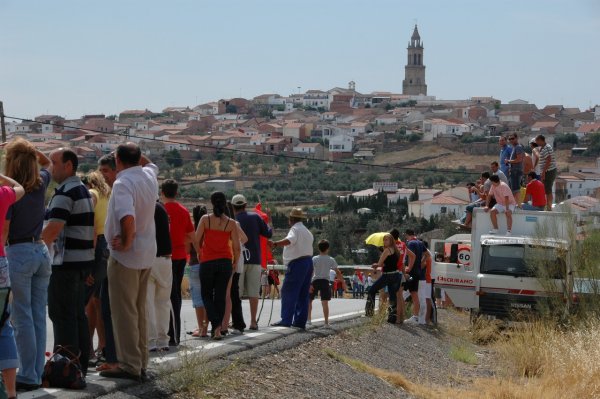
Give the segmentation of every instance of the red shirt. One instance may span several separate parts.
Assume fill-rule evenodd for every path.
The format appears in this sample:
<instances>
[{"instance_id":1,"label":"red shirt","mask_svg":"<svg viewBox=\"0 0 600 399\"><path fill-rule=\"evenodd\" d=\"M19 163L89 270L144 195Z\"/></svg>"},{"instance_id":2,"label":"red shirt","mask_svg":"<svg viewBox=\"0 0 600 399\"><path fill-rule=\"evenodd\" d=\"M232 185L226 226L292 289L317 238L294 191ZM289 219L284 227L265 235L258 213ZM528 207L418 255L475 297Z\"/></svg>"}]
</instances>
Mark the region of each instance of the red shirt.
<instances>
[{"instance_id":1,"label":"red shirt","mask_svg":"<svg viewBox=\"0 0 600 399\"><path fill-rule=\"evenodd\" d=\"M10 187L6 186L0 186L0 232L3 231L3 227L5 222L5 218L8 208L14 203L16 199L16 195L14 189ZM4 245L0 245L0 257L6 257L5 252Z\"/></svg>"},{"instance_id":2,"label":"red shirt","mask_svg":"<svg viewBox=\"0 0 600 399\"><path fill-rule=\"evenodd\" d=\"M194 230L189 211L182 205L178 202L166 202L164 205L169 216L170 226L170 234L172 249L172 259L176 260L187 259L187 253L185 243L185 238L187 233L195 231Z\"/></svg>"},{"instance_id":3,"label":"red shirt","mask_svg":"<svg viewBox=\"0 0 600 399\"><path fill-rule=\"evenodd\" d=\"M536 179L531 181L531 182L527 184L526 189L525 199L529 198L529 195L531 195L532 201L532 206L539 207L545 207L546 203L546 197L545 193L544 184Z\"/></svg>"}]
</instances>

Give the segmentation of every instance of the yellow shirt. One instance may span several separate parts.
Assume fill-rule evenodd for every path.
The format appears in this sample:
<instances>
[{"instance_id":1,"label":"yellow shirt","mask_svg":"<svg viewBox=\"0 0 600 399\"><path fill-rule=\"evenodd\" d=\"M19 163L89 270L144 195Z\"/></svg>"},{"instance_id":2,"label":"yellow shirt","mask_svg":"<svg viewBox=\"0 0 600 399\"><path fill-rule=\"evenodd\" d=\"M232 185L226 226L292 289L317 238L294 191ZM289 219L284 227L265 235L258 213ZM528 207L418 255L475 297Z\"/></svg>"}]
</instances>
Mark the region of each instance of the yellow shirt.
<instances>
[{"instance_id":1,"label":"yellow shirt","mask_svg":"<svg viewBox=\"0 0 600 399\"><path fill-rule=\"evenodd\" d=\"M107 213L109 197L102 197L96 189L90 189L89 191L95 195L96 199L96 205L94 209L94 220L95 230L97 235L104 234L104 227Z\"/></svg>"}]
</instances>

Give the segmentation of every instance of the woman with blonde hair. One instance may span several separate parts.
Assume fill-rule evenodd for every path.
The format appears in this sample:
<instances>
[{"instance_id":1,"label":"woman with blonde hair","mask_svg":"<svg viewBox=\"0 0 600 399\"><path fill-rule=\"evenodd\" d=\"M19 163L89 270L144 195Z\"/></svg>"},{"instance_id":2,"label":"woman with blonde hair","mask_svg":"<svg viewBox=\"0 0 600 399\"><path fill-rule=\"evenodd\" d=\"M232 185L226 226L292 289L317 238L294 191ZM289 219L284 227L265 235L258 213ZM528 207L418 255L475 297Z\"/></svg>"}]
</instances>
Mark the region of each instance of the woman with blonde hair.
<instances>
[{"instance_id":1,"label":"woman with blonde hair","mask_svg":"<svg viewBox=\"0 0 600 399\"><path fill-rule=\"evenodd\" d=\"M105 336L104 323L102 317L100 294L101 290L101 285L107 275L107 263L109 254L106 241L104 237L104 227L110 194L110 188L106 183L102 175L99 171L92 171L83 177L82 181L88 188L94 204L95 257L94 263L94 267L87 281L86 294L86 314L88 318L88 323L90 338L90 342L93 346L93 337L95 329L98 335L98 349L94 351L92 347L90 353L96 354L91 361L95 360L95 363L105 363L105 357L103 352L106 344ZM104 370L107 367L101 367L100 371Z\"/></svg>"},{"instance_id":2,"label":"woman with blonde hair","mask_svg":"<svg viewBox=\"0 0 600 399\"><path fill-rule=\"evenodd\" d=\"M25 193L24 197L9 208L4 229L4 235L7 246L7 255L13 296L11 318L14 327L20 366L16 379L17 390L33 390L40 386L45 361L46 341L46 307L49 281L51 273L51 262L47 247L40 238L45 214L45 193L51 179L51 163L49 158L36 149L32 143L17 137L5 146L6 166L6 174L23 186Z\"/></svg>"},{"instance_id":3,"label":"woman with blonde hair","mask_svg":"<svg viewBox=\"0 0 600 399\"><path fill-rule=\"evenodd\" d=\"M383 237L383 250L377 263L372 264L373 269L381 268L382 272L380 276L369 289L365 311L366 316L372 316L374 312L375 297L377 292L387 285L390 304L390 308L388 314L388 322L394 323L403 321L397 319L396 309L397 303L397 292L401 285L402 281L402 275L398 269L398 262L400 258L400 252L392 235L388 233Z\"/></svg>"}]
</instances>

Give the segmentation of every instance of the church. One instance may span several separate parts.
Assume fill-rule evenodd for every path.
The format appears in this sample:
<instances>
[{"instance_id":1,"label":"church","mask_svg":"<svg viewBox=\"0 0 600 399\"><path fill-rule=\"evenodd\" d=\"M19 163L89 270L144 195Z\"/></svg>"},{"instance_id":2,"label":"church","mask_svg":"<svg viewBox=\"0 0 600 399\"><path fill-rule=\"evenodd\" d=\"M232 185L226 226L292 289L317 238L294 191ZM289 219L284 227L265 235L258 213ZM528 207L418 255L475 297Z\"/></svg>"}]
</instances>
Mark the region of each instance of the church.
<instances>
[{"instance_id":1,"label":"church","mask_svg":"<svg viewBox=\"0 0 600 399\"><path fill-rule=\"evenodd\" d=\"M425 79L425 67L423 63L423 54L424 48L418 30L417 25L415 25L414 30L407 48L408 59L405 68L405 78L403 81L402 95L427 95L427 87Z\"/></svg>"}]
</instances>

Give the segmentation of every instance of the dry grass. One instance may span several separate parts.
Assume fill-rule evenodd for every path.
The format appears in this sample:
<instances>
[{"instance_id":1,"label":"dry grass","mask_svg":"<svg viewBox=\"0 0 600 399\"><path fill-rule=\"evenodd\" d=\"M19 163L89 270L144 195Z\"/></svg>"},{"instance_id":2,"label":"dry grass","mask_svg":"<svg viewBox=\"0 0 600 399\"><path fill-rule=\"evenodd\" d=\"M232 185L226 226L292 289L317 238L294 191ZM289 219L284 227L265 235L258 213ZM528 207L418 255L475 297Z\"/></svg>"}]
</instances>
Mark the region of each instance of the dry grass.
<instances>
[{"instance_id":1,"label":"dry grass","mask_svg":"<svg viewBox=\"0 0 600 399\"><path fill-rule=\"evenodd\" d=\"M233 388L237 388L237 381L233 381L225 379L219 379L219 376L237 367L236 361L221 370L210 368L207 358L201 353L185 350L179 352L179 365L176 370L165 370L160 377L159 384L163 386L167 390L174 393L172 398L213 398L211 392L206 390L218 380L220 385L229 385Z\"/></svg>"},{"instance_id":2,"label":"dry grass","mask_svg":"<svg viewBox=\"0 0 600 399\"><path fill-rule=\"evenodd\" d=\"M472 365L477 364L477 358L474 351L466 345L454 345L450 350L450 357L455 360L463 363Z\"/></svg>"},{"instance_id":3,"label":"dry grass","mask_svg":"<svg viewBox=\"0 0 600 399\"><path fill-rule=\"evenodd\" d=\"M478 395L469 396L468 392L462 392L459 396L468 398L472 397L497 398L544 398L555 399L572 398L600 398L600 325L600 321L595 319L566 330L559 329L555 324L547 322L539 322L523 324L517 329L513 329L510 334L494 344L502 365L503 375L496 379L484 379L476 381L474 388Z\"/></svg>"},{"instance_id":4,"label":"dry grass","mask_svg":"<svg viewBox=\"0 0 600 399\"><path fill-rule=\"evenodd\" d=\"M486 345L495 342L503 336L501 335L503 324L500 320L493 319L489 319L482 317L478 317L474 322L471 327L470 333L471 335L471 340L475 343L479 345Z\"/></svg>"},{"instance_id":5,"label":"dry grass","mask_svg":"<svg viewBox=\"0 0 600 399\"><path fill-rule=\"evenodd\" d=\"M529 399L600 398L600 321L595 319L584 324L565 330L558 329L554 324L541 322L525 324L507 334L501 335L496 333L493 346L499 356L501 373L497 378L486 378L476 379L468 388L442 387L434 387L415 384L400 373L377 368L358 360L349 358L331 350L326 350L327 355L361 372L369 373L420 398L445 398L478 399L482 398ZM491 333L485 336L492 336L493 326L487 325L484 330ZM465 351L458 351L454 357L458 361L458 354Z\"/></svg>"}]
</instances>

